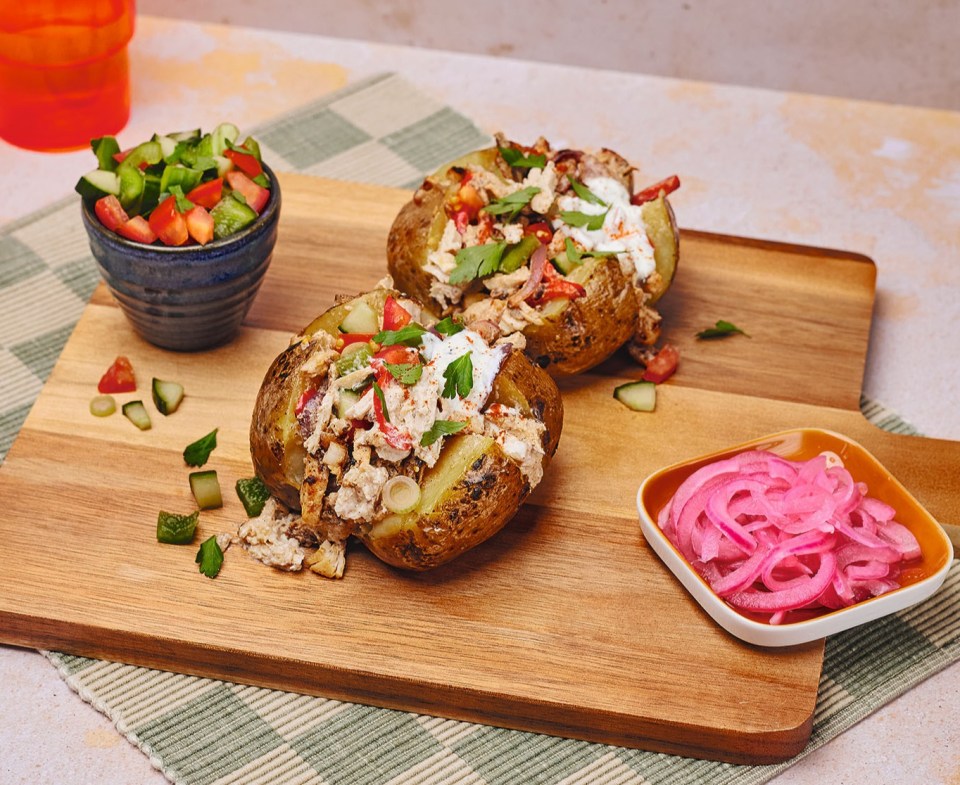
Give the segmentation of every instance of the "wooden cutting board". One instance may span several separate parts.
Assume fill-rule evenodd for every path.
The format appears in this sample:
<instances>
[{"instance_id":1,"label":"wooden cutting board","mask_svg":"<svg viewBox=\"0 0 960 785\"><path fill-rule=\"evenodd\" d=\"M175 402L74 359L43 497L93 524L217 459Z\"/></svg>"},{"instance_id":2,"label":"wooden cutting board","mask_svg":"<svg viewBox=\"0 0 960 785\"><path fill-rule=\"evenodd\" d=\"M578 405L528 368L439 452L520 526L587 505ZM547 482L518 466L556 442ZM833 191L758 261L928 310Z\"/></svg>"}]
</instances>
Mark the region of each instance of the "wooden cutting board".
<instances>
[{"instance_id":1,"label":"wooden cutting board","mask_svg":"<svg viewBox=\"0 0 960 785\"><path fill-rule=\"evenodd\" d=\"M384 273L383 251L388 228L407 193L286 174L280 237L271 269L239 339L226 348L202 354L167 353L138 340L102 286L91 301L0 471L0 640L158 668L602 742L733 761L770 762L796 755L808 741L823 656L822 641L778 651L743 644L720 629L699 609L646 545L638 526L634 495L644 476L662 465L788 427L813 425L843 432L871 449L942 522L960 523L960 495L949 470L960 462L960 444L881 433L861 418L858 403L874 297L875 266L862 256L684 231L681 272L663 304L667 338L681 348L681 369L660 391L655 414L632 413L611 398L614 386L638 375L629 358L618 356L593 372L562 383L567 415L556 461L529 503L500 535L447 567L422 575L401 574L354 547L343 581L274 571L232 547L216 580L200 576L194 563L195 547L156 544L157 510L188 511L193 507L181 452L193 440L219 427L219 445L207 467L218 470L226 501L222 510L203 512L199 540L235 528L245 517L231 487L251 472L247 441L250 413L263 373L294 332L331 304L335 295L369 289ZM145 399L150 376L183 382L188 396L175 416L153 415L153 430L140 432L121 416L97 419L86 411L100 375L118 353L131 357ZM716 342L695 342L693 333L719 319L731 320L751 334Z\"/></svg>"}]
</instances>

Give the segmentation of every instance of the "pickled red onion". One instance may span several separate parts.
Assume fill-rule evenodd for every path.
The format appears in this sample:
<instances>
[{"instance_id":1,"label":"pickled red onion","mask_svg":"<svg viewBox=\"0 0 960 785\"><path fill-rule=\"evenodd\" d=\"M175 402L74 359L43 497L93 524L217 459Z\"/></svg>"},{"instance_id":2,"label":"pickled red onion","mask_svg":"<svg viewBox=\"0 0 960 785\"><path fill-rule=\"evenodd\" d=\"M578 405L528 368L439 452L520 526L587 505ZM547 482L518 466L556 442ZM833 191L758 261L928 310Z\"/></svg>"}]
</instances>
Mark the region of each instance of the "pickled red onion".
<instances>
[{"instance_id":1,"label":"pickled red onion","mask_svg":"<svg viewBox=\"0 0 960 785\"><path fill-rule=\"evenodd\" d=\"M790 622L792 611L842 608L899 587L898 581L903 563L920 557L920 545L908 528L894 520L896 511L882 501L867 496L866 484L856 482L834 455L819 455L807 461L790 461L770 452L748 451L701 467L682 483L658 517L658 525L672 543L718 595L735 608L766 619L771 624Z\"/></svg>"}]
</instances>

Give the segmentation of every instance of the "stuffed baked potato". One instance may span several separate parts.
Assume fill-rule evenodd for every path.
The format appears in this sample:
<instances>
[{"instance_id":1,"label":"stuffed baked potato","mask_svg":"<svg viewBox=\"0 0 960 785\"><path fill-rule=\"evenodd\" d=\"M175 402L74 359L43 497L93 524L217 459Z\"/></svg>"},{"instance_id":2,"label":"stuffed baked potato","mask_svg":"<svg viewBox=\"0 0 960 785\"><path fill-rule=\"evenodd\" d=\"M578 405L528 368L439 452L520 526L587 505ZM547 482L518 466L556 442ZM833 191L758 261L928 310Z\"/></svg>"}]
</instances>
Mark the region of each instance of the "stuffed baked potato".
<instances>
[{"instance_id":1,"label":"stuffed baked potato","mask_svg":"<svg viewBox=\"0 0 960 785\"><path fill-rule=\"evenodd\" d=\"M575 374L600 363L628 341L642 351L658 340L661 318L653 307L672 283L679 255L679 235L667 195L680 185L674 176L640 191L633 191L634 168L616 153L605 149L595 153L552 149L544 139L524 148L499 136L495 147L477 151L448 164L426 179L396 218L389 233L387 251L389 269L397 286L442 315L458 313L465 323L504 335L519 332L525 336L527 355L554 377Z\"/></svg>"},{"instance_id":2,"label":"stuffed baked potato","mask_svg":"<svg viewBox=\"0 0 960 785\"><path fill-rule=\"evenodd\" d=\"M438 323L414 301L392 289L379 288L337 305L313 321L271 365L259 390L250 431L251 453L256 473L287 509L300 512L299 518L288 517L289 532L303 544L317 544L324 561L316 571L340 577L346 540L354 535L385 563L419 572L443 564L494 535L511 518L539 481L558 444L562 426L562 402L556 384L507 338L493 344L449 318Z\"/></svg>"}]
</instances>

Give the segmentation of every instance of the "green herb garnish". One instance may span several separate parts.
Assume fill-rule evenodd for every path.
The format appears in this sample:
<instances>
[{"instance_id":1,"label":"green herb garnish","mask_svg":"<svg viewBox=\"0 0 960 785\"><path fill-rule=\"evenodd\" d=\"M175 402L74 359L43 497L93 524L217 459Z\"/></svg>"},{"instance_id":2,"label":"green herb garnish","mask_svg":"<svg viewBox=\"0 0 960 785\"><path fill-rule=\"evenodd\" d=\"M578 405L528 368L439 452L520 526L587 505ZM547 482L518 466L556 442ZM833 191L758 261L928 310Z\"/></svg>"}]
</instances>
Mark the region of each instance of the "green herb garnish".
<instances>
[{"instance_id":1,"label":"green herb garnish","mask_svg":"<svg viewBox=\"0 0 960 785\"><path fill-rule=\"evenodd\" d=\"M560 211L560 218L568 225L579 228L585 228L592 231L600 229L603 225L608 210L596 215L575 211Z\"/></svg>"},{"instance_id":2,"label":"green herb garnish","mask_svg":"<svg viewBox=\"0 0 960 785\"><path fill-rule=\"evenodd\" d=\"M201 545L195 560L199 567L200 572L210 578L214 578L218 575L223 563L223 553L215 537L212 536L205 541Z\"/></svg>"},{"instance_id":3,"label":"green herb garnish","mask_svg":"<svg viewBox=\"0 0 960 785\"><path fill-rule=\"evenodd\" d=\"M570 185L578 197L582 200L591 203L606 207L607 203L602 200L584 185L575 179L569 178Z\"/></svg>"},{"instance_id":4,"label":"green herb garnish","mask_svg":"<svg viewBox=\"0 0 960 785\"><path fill-rule=\"evenodd\" d=\"M386 404L384 393L378 383L375 380L372 385L373 392L380 404L380 408L385 422L389 423L390 419Z\"/></svg>"},{"instance_id":5,"label":"green herb garnish","mask_svg":"<svg viewBox=\"0 0 960 785\"><path fill-rule=\"evenodd\" d=\"M426 330L420 325L413 322L397 330L393 330L381 331L374 336L373 341L383 346L395 345L400 344L412 347L419 346L422 342L422 337Z\"/></svg>"},{"instance_id":6,"label":"green herb garnish","mask_svg":"<svg viewBox=\"0 0 960 785\"><path fill-rule=\"evenodd\" d=\"M513 220L523 207L527 205L541 190L538 186L530 186L507 195L483 207L484 212L492 216L507 215L506 222L508 223Z\"/></svg>"},{"instance_id":7,"label":"green herb garnish","mask_svg":"<svg viewBox=\"0 0 960 785\"><path fill-rule=\"evenodd\" d=\"M579 250L570 238L565 238L565 252L568 260L573 264L580 264L584 258L599 258L615 256L614 252L582 251Z\"/></svg>"},{"instance_id":8,"label":"green herb garnish","mask_svg":"<svg viewBox=\"0 0 960 785\"><path fill-rule=\"evenodd\" d=\"M185 213L192 209L194 205L190 200L186 198L180 185L171 185L169 189L170 194L175 197L177 211L181 213Z\"/></svg>"},{"instance_id":9,"label":"green herb garnish","mask_svg":"<svg viewBox=\"0 0 960 785\"><path fill-rule=\"evenodd\" d=\"M452 317L448 316L443 319L434 325L434 329L440 334L448 337L456 334L465 329L463 325L458 322L454 321Z\"/></svg>"},{"instance_id":10,"label":"green herb garnish","mask_svg":"<svg viewBox=\"0 0 960 785\"><path fill-rule=\"evenodd\" d=\"M500 147L499 150L504 159L509 166L517 168L543 168L546 164L546 157L544 154L526 155L519 150L508 147Z\"/></svg>"},{"instance_id":11,"label":"green herb garnish","mask_svg":"<svg viewBox=\"0 0 960 785\"><path fill-rule=\"evenodd\" d=\"M451 362L444 371L443 375L446 380L442 394L444 398L452 398L456 395L462 398L468 396L473 387L473 366L470 351Z\"/></svg>"},{"instance_id":12,"label":"green herb garnish","mask_svg":"<svg viewBox=\"0 0 960 785\"><path fill-rule=\"evenodd\" d=\"M421 446L430 446L440 438L449 435L456 433L466 427L466 422L442 420L436 420L428 431L423 434L420 442Z\"/></svg>"},{"instance_id":13,"label":"green herb garnish","mask_svg":"<svg viewBox=\"0 0 960 785\"><path fill-rule=\"evenodd\" d=\"M187 446L183 453L183 457L188 466L201 467L206 463L210 455L217 445L217 440L216 436L218 429L214 429L213 431Z\"/></svg>"},{"instance_id":14,"label":"green herb garnish","mask_svg":"<svg viewBox=\"0 0 960 785\"><path fill-rule=\"evenodd\" d=\"M266 502L270 497L270 491L259 477L243 478L237 480L235 487L236 492L245 510L248 517L255 517L260 515Z\"/></svg>"},{"instance_id":15,"label":"green herb garnish","mask_svg":"<svg viewBox=\"0 0 960 785\"><path fill-rule=\"evenodd\" d=\"M384 366L389 373L402 384L409 386L414 384L421 378L423 367L420 363L404 363L398 364L384 363Z\"/></svg>"},{"instance_id":16,"label":"green herb garnish","mask_svg":"<svg viewBox=\"0 0 960 785\"><path fill-rule=\"evenodd\" d=\"M453 284L462 283L493 274L498 270L506 245L505 241L463 248L456 255L456 268L450 273L449 282Z\"/></svg>"},{"instance_id":17,"label":"green herb garnish","mask_svg":"<svg viewBox=\"0 0 960 785\"><path fill-rule=\"evenodd\" d=\"M741 334L747 337L751 337L747 333L730 322L723 320L718 320L714 327L703 330L695 334L697 339L714 339L726 337L735 334Z\"/></svg>"},{"instance_id":18,"label":"green herb garnish","mask_svg":"<svg viewBox=\"0 0 960 785\"><path fill-rule=\"evenodd\" d=\"M195 510L191 515L183 515L162 511L158 513L157 529L157 538L158 542L170 544L189 544L194 538L196 529L199 519L199 510Z\"/></svg>"}]
</instances>

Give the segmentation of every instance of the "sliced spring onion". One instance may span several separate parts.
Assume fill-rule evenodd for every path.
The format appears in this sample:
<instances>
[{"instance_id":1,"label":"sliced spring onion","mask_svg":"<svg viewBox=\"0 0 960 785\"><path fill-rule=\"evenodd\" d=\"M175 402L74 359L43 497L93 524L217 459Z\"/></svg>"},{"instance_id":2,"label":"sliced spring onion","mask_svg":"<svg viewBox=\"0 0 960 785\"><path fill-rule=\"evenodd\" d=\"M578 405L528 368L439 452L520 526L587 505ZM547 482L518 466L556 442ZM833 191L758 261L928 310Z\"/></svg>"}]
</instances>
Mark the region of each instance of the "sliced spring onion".
<instances>
[{"instance_id":1,"label":"sliced spring onion","mask_svg":"<svg viewBox=\"0 0 960 785\"><path fill-rule=\"evenodd\" d=\"M89 406L89 410L92 415L99 417L105 417L113 414L116 410L116 402L112 395L98 395L91 399Z\"/></svg>"},{"instance_id":2,"label":"sliced spring onion","mask_svg":"<svg viewBox=\"0 0 960 785\"><path fill-rule=\"evenodd\" d=\"M402 514L412 511L420 501L421 493L420 487L412 478L400 475L392 478L385 483L382 492L382 500L385 507L392 512Z\"/></svg>"}]
</instances>

